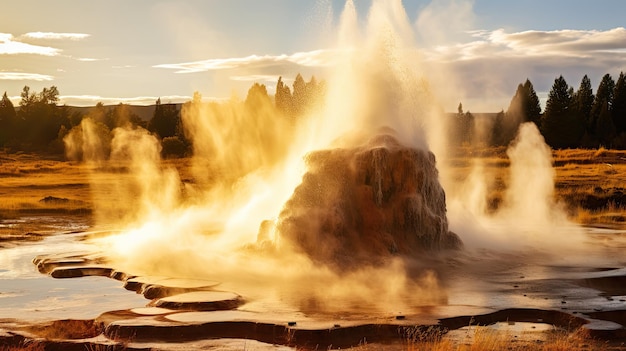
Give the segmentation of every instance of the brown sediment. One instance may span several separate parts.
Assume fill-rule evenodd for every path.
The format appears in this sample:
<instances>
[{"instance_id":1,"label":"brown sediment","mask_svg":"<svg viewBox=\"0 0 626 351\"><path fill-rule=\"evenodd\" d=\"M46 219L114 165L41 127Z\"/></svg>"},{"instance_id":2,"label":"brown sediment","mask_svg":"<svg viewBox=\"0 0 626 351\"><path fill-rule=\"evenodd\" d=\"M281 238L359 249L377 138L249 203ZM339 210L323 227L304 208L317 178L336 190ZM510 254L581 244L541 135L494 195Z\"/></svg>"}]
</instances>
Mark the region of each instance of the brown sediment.
<instances>
[{"instance_id":1,"label":"brown sediment","mask_svg":"<svg viewBox=\"0 0 626 351\"><path fill-rule=\"evenodd\" d=\"M609 275L605 276L581 279L576 282L580 285L602 291L605 295L615 296L626 295L626 275Z\"/></svg>"},{"instance_id":2,"label":"brown sediment","mask_svg":"<svg viewBox=\"0 0 626 351\"><path fill-rule=\"evenodd\" d=\"M244 303L243 298L237 294L229 292L219 291L193 291L155 299L150 302L149 306L159 307L168 309L179 310L206 311L229 310L235 309Z\"/></svg>"},{"instance_id":3,"label":"brown sediment","mask_svg":"<svg viewBox=\"0 0 626 351\"><path fill-rule=\"evenodd\" d=\"M461 316L441 319L440 323L450 329L458 329L470 325L490 325L499 322L513 321L516 322L523 322L544 323L571 330L578 328L589 322L584 318L560 311L552 310L546 310L530 308L510 308L486 314L470 316Z\"/></svg>"}]
</instances>

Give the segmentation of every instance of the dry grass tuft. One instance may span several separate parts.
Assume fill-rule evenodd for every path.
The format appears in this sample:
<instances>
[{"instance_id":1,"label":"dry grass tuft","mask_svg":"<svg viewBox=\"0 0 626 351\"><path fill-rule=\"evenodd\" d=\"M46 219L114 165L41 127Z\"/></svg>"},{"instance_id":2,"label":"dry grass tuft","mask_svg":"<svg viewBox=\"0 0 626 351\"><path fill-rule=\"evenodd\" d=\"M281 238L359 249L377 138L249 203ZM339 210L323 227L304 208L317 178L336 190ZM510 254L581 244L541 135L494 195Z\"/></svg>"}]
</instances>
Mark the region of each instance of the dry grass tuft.
<instances>
[{"instance_id":1,"label":"dry grass tuft","mask_svg":"<svg viewBox=\"0 0 626 351\"><path fill-rule=\"evenodd\" d=\"M58 320L48 324L34 326L30 328L30 332L39 336L40 337L51 340L73 340L91 338L101 334L102 332L101 328L92 320L79 320L70 319L66 320Z\"/></svg>"},{"instance_id":2,"label":"dry grass tuft","mask_svg":"<svg viewBox=\"0 0 626 351\"><path fill-rule=\"evenodd\" d=\"M594 154L595 159L596 158L606 156L608 152L607 151L602 145L600 148L598 148Z\"/></svg>"},{"instance_id":3,"label":"dry grass tuft","mask_svg":"<svg viewBox=\"0 0 626 351\"><path fill-rule=\"evenodd\" d=\"M45 345L41 343L30 341L32 342L27 342L21 343L18 345L0 345L0 351L44 351L45 349Z\"/></svg>"},{"instance_id":4,"label":"dry grass tuft","mask_svg":"<svg viewBox=\"0 0 626 351\"><path fill-rule=\"evenodd\" d=\"M467 331L467 335L461 340L455 340L435 329L425 331L417 329L407 332L405 344L393 346L364 343L353 349L359 351L378 351L387 350L418 351L539 351L582 351L623 350L623 348L611 348L608 344L592 339L585 330L579 329L569 333L563 330L553 330L538 335L534 333L526 338L523 332L519 337L508 331L500 331L489 327L471 326Z\"/></svg>"}]
</instances>

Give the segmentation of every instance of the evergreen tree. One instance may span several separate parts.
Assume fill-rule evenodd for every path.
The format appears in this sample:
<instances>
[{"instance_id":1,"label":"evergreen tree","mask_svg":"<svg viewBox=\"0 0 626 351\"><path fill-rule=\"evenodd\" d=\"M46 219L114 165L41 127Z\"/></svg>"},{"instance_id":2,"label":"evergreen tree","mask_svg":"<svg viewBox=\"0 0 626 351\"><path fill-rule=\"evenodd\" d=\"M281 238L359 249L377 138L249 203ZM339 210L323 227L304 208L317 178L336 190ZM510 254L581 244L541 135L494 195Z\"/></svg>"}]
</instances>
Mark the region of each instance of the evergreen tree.
<instances>
[{"instance_id":1,"label":"evergreen tree","mask_svg":"<svg viewBox=\"0 0 626 351\"><path fill-rule=\"evenodd\" d=\"M61 126L70 127L69 116L69 111L65 108L57 106L59 93L55 85L49 88L44 88L40 94L31 93L29 87L25 86L21 94L20 108L17 114L18 122L17 133L21 141L36 148L45 148L54 140L58 137Z\"/></svg>"},{"instance_id":2,"label":"evergreen tree","mask_svg":"<svg viewBox=\"0 0 626 351\"><path fill-rule=\"evenodd\" d=\"M608 147L612 147L613 138L615 137L616 131L610 111L608 102L606 100L601 107L600 111L596 125L596 134L600 145Z\"/></svg>"},{"instance_id":3,"label":"evergreen tree","mask_svg":"<svg viewBox=\"0 0 626 351\"><path fill-rule=\"evenodd\" d=\"M0 146L4 146L14 135L15 128L17 121L17 117L15 109L13 104L5 92L0 103Z\"/></svg>"},{"instance_id":4,"label":"evergreen tree","mask_svg":"<svg viewBox=\"0 0 626 351\"><path fill-rule=\"evenodd\" d=\"M317 102L320 102L326 91L325 81L318 82L314 75L307 83L300 73L295 78L293 85L293 94L280 76L276 88L275 103L276 109L284 115L291 118L295 118L304 114Z\"/></svg>"},{"instance_id":5,"label":"evergreen tree","mask_svg":"<svg viewBox=\"0 0 626 351\"><path fill-rule=\"evenodd\" d=\"M158 135L161 139L175 136L178 130L180 121L180 115L178 110L174 104L162 104L159 97L156 102L155 109L153 116L148 123L148 130Z\"/></svg>"},{"instance_id":6,"label":"evergreen tree","mask_svg":"<svg viewBox=\"0 0 626 351\"><path fill-rule=\"evenodd\" d=\"M308 100L307 95L308 97L307 90L307 85L302 76L298 73L294 81L293 86L293 93L292 97L293 105L293 113L297 116L301 115L306 109Z\"/></svg>"},{"instance_id":7,"label":"evergreen tree","mask_svg":"<svg viewBox=\"0 0 626 351\"><path fill-rule=\"evenodd\" d=\"M528 78L523 87L523 91L522 110L525 117L525 121L531 122L535 123L538 128L540 127L541 112L541 108L539 99L536 93L532 84Z\"/></svg>"},{"instance_id":8,"label":"evergreen tree","mask_svg":"<svg viewBox=\"0 0 626 351\"><path fill-rule=\"evenodd\" d=\"M615 82L609 74L605 74L602 79L599 85L592 105L588 127L592 133L589 134L596 136L598 134L596 129L600 115L605 107L604 105L606 104L606 108L609 114L612 108L613 99L613 95L615 87Z\"/></svg>"},{"instance_id":9,"label":"evergreen tree","mask_svg":"<svg viewBox=\"0 0 626 351\"><path fill-rule=\"evenodd\" d=\"M282 77L279 77L276 88L275 101L275 105L278 111L279 111L285 115L291 116L293 111L292 95L289 87L282 81Z\"/></svg>"},{"instance_id":10,"label":"evergreen tree","mask_svg":"<svg viewBox=\"0 0 626 351\"><path fill-rule=\"evenodd\" d=\"M591 113L594 97L591 82L587 75L584 75L581 81L579 88L573 96L575 111L579 116L585 124L585 130L588 134L592 134L593 131L590 128Z\"/></svg>"},{"instance_id":11,"label":"evergreen tree","mask_svg":"<svg viewBox=\"0 0 626 351\"><path fill-rule=\"evenodd\" d=\"M515 124L519 125L520 123L527 122L533 122L539 127L541 116L541 111L540 102L532 84L528 78L524 84L519 84L507 111L507 118ZM516 133L517 127L516 126L515 131Z\"/></svg>"},{"instance_id":12,"label":"evergreen tree","mask_svg":"<svg viewBox=\"0 0 626 351\"><path fill-rule=\"evenodd\" d=\"M270 105L271 101L267 92L267 89L265 85L257 83L254 83L248 91L246 99L245 104L252 112L256 112L259 108L263 108Z\"/></svg>"},{"instance_id":13,"label":"evergreen tree","mask_svg":"<svg viewBox=\"0 0 626 351\"><path fill-rule=\"evenodd\" d=\"M321 92L321 87L320 83L318 83L316 78L313 75L310 80L306 84L305 89L306 87L306 104L305 104L307 109L311 107L321 96L322 90Z\"/></svg>"},{"instance_id":14,"label":"evergreen tree","mask_svg":"<svg viewBox=\"0 0 626 351\"><path fill-rule=\"evenodd\" d=\"M571 109L574 106L572 97L573 91L568 85L563 76L559 76L555 81L549 94L544 115L542 119L541 129L547 143L554 148L560 148L573 147L577 146L584 130L580 121L577 121Z\"/></svg>"},{"instance_id":15,"label":"evergreen tree","mask_svg":"<svg viewBox=\"0 0 626 351\"><path fill-rule=\"evenodd\" d=\"M496 115L492 129L491 140L491 146L503 146L508 144L511 140L505 140L504 134L504 126L505 114L503 110L502 110Z\"/></svg>"},{"instance_id":16,"label":"evergreen tree","mask_svg":"<svg viewBox=\"0 0 626 351\"><path fill-rule=\"evenodd\" d=\"M145 122L141 120L141 118L130 110L129 105L122 103L120 103L114 107L107 110L105 118L107 127L112 130L118 127L127 126L140 126L146 128L148 127Z\"/></svg>"},{"instance_id":17,"label":"evergreen tree","mask_svg":"<svg viewBox=\"0 0 626 351\"><path fill-rule=\"evenodd\" d=\"M519 125L524 122L527 121L526 112L525 112L528 99L526 90L523 84L519 84L506 112L501 119L496 121L499 131L497 137L497 145L506 145L515 138Z\"/></svg>"},{"instance_id":18,"label":"evergreen tree","mask_svg":"<svg viewBox=\"0 0 626 351\"><path fill-rule=\"evenodd\" d=\"M612 110L611 113L614 124L618 135L626 132L626 80L625 76L623 72L621 72L614 89Z\"/></svg>"},{"instance_id":19,"label":"evergreen tree","mask_svg":"<svg viewBox=\"0 0 626 351\"><path fill-rule=\"evenodd\" d=\"M21 99L19 104L20 106L20 110L22 114L27 114L29 109L37 102L37 98L35 94L31 94L30 92L30 88L29 86L25 86L20 94Z\"/></svg>"},{"instance_id":20,"label":"evergreen tree","mask_svg":"<svg viewBox=\"0 0 626 351\"><path fill-rule=\"evenodd\" d=\"M456 121L455 126L451 130L452 135L451 136L452 140L459 145L467 144L471 144L473 143L475 128L475 119L473 115L468 111L464 114L462 103L459 103L457 108Z\"/></svg>"},{"instance_id":21,"label":"evergreen tree","mask_svg":"<svg viewBox=\"0 0 626 351\"><path fill-rule=\"evenodd\" d=\"M93 119L95 122L104 124L108 126L109 129L112 124L114 124L110 121L107 121L107 109L102 102L98 102L93 110L89 113L89 117Z\"/></svg>"}]
</instances>

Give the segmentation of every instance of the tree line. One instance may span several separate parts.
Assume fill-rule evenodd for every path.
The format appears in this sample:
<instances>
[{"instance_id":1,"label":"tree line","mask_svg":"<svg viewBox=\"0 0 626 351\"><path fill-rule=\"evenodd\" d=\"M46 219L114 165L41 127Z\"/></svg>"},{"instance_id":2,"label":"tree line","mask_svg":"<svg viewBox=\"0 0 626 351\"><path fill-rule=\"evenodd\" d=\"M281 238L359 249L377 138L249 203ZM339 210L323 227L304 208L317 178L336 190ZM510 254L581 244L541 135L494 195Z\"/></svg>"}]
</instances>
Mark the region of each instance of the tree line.
<instances>
[{"instance_id":1,"label":"tree line","mask_svg":"<svg viewBox=\"0 0 626 351\"><path fill-rule=\"evenodd\" d=\"M86 118L92 119L96 124L98 133L105 138L110 138L111 133L116 127L144 128L153 133L162 142L163 154L167 156L184 156L189 154L192 148L191 142L182 125L181 111L185 109L190 110L200 105L206 105L211 112L219 114L236 106L240 107L240 118L250 120L260 117L259 109L266 109L264 115L271 115L294 124L298 117L306 113L325 92L325 81L318 82L314 76L308 82L298 73L291 88L284 83L281 77L278 81L275 96L269 96L266 85L255 83L249 88L244 101L234 98L227 102L203 102L200 94L195 92L192 100L182 104L162 103L160 98L156 99L152 117L147 121L142 120L138 115L132 112L132 106L123 103L113 106L106 106L100 102L86 113L81 113L65 105L59 105L59 89L55 86L44 88L40 93L32 92L28 85L23 88L19 105L15 107L5 91L0 102L0 147L12 151L26 151L56 153L64 153L63 139Z\"/></svg>"},{"instance_id":2,"label":"tree line","mask_svg":"<svg viewBox=\"0 0 626 351\"><path fill-rule=\"evenodd\" d=\"M474 144L480 142L493 146L508 145L514 138L521 123L531 122L536 124L548 145L555 149L570 148L597 148L601 146L616 149L626 149L626 79L622 71L616 82L610 74L604 74L594 95L589 76L584 75L577 90L568 85L562 75L556 78L548 95L545 109L542 113L540 102L532 83L528 79L523 83L519 84L506 112L499 111L490 125L490 132L483 136L483 140L478 140L475 117L469 112L463 113L462 104L459 104L453 138L459 143Z\"/></svg>"},{"instance_id":3,"label":"tree line","mask_svg":"<svg viewBox=\"0 0 626 351\"><path fill-rule=\"evenodd\" d=\"M26 85L20 95L21 99L17 108L13 104L5 92L0 101L0 146L9 150L40 151L63 153L63 139L86 118L91 118L97 124L99 133L106 135L117 127L146 128L161 140L164 156L184 156L189 154L194 146L183 126L181 111L202 105L210 105L210 110L218 114L235 105L242 107L238 113L243 121L257 119L262 115L280 119L293 124L310 110L326 94L326 82L317 80L313 75L308 82L298 73L291 88L280 77L277 83L275 96L269 96L266 85L255 83L249 88L245 100L232 99L225 103L203 102L200 94L196 92L192 100L182 104L162 103L160 98L156 100L153 116L146 122L133 113L129 105L105 106L100 102L87 113L82 114L64 105L59 105L59 90L55 85L35 93ZM609 73L603 77L594 95L590 79L585 74L577 90L567 84L562 75L556 78L548 96L545 110L542 111L539 99L530 80L519 84L506 112L502 110L489 121L487 131L478 132L474 115L459 104L450 132L451 144L456 145L482 143L489 146L507 145L515 136L520 124L526 122L535 123L550 146L554 148L596 148L600 146L611 148L626 149L626 82L623 71L615 82Z\"/></svg>"}]
</instances>

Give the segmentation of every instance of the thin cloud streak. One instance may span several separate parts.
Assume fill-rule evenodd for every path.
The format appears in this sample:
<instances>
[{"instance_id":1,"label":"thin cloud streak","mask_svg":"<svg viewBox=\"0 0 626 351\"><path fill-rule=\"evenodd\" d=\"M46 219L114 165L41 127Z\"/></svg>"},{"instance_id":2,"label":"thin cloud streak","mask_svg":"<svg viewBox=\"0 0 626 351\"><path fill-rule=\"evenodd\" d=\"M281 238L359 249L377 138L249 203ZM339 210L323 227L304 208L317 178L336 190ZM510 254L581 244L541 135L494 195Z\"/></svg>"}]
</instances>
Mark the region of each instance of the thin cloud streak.
<instances>
[{"instance_id":1,"label":"thin cloud streak","mask_svg":"<svg viewBox=\"0 0 626 351\"><path fill-rule=\"evenodd\" d=\"M20 80L43 81L51 81L55 78L53 76L41 74L34 73L14 72L0 72L0 80L15 80L22 81Z\"/></svg>"},{"instance_id":2,"label":"thin cloud streak","mask_svg":"<svg viewBox=\"0 0 626 351\"><path fill-rule=\"evenodd\" d=\"M251 55L246 57L217 59L210 59L191 62L155 65L154 68L163 68L176 70L175 73L194 73L217 70L245 68L262 68L273 67L283 64L294 64L306 67L326 67L331 65L335 62L336 50L322 49L305 52L300 52L289 55L284 54L280 55Z\"/></svg>"},{"instance_id":3,"label":"thin cloud streak","mask_svg":"<svg viewBox=\"0 0 626 351\"><path fill-rule=\"evenodd\" d=\"M0 55L9 55L32 54L46 56L58 56L63 50L54 47L31 44L24 41L31 40L71 40L73 41L85 39L91 35L83 33L66 33L44 32L29 32L17 38L13 34L7 33L0 33Z\"/></svg>"},{"instance_id":4,"label":"thin cloud streak","mask_svg":"<svg viewBox=\"0 0 626 351\"><path fill-rule=\"evenodd\" d=\"M90 34L80 33L66 33L44 32L30 32L23 35L24 37L29 38L35 39L56 40L79 40L87 38L91 35Z\"/></svg>"},{"instance_id":5,"label":"thin cloud streak","mask_svg":"<svg viewBox=\"0 0 626 351\"><path fill-rule=\"evenodd\" d=\"M77 60L83 62L87 62L104 61L109 60L109 58L95 58L81 57L79 58L74 58Z\"/></svg>"}]
</instances>

